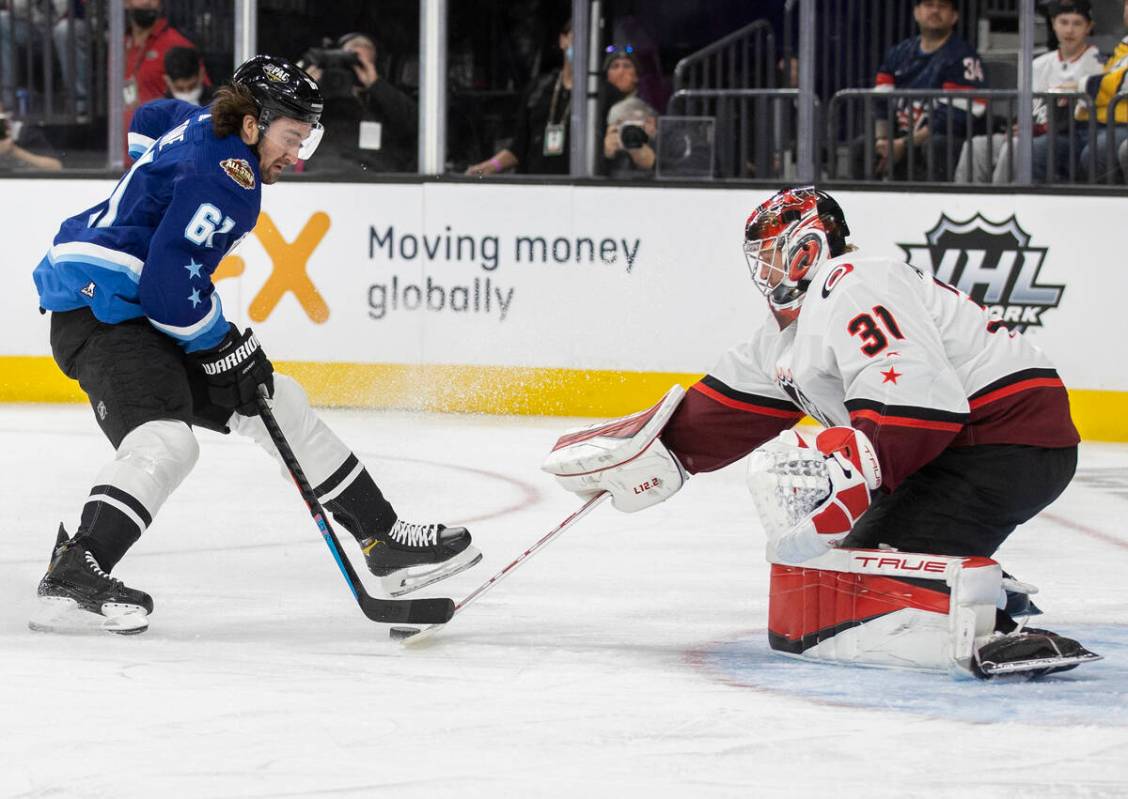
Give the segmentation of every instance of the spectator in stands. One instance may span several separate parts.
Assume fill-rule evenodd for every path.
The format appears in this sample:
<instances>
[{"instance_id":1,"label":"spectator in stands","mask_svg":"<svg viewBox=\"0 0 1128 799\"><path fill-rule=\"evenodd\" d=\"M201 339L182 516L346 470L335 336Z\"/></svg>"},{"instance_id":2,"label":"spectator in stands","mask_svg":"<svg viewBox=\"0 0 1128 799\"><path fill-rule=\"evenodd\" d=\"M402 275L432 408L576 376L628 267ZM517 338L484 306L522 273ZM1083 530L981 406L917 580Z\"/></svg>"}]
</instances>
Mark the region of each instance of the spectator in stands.
<instances>
[{"instance_id":1,"label":"spectator in stands","mask_svg":"<svg viewBox=\"0 0 1128 799\"><path fill-rule=\"evenodd\" d=\"M62 169L62 162L50 154L52 150L40 128L8 117L4 110L4 106L0 102L0 171L16 169L57 171Z\"/></svg>"},{"instance_id":2,"label":"spectator in stands","mask_svg":"<svg viewBox=\"0 0 1128 799\"><path fill-rule=\"evenodd\" d=\"M167 87L164 97L177 99L201 106L208 105L212 99L213 93L205 75L205 71L198 51L192 47L172 47L165 55L164 60L165 80Z\"/></svg>"},{"instance_id":3,"label":"spectator in stands","mask_svg":"<svg viewBox=\"0 0 1128 799\"><path fill-rule=\"evenodd\" d=\"M549 174L566 175L570 173L570 143L568 139L572 94L573 37L571 19L559 31L558 45L564 56L564 66L534 81L524 94L516 121L512 143L487 160L471 166L466 171L467 175L485 176L512 170L524 174Z\"/></svg>"},{"instance_id":4,"label":"spectator in stands","mask_svg":"<svg viewBox=\"0 0 1128 799\"><path fill-rule=\"evenodd\" d=\"M851 157L855 177L883 175L890 166L895 178L914 180L949 180L954 164L947 162L949 123L952 137L964 139L970 104L973 117L983 116L984 103L944 99L933 100L897 101L894 128L890 129L887 118L879 112L876 120L874 148L876 165L865 164L865 136L851 143ZM955 0L915 0L913 14L920 33L895 45L888 51L876 77L876 90L969 90L983 87L984 77L980 58L974 49L953 31L960 15ZM908 162L909 140L915 151L911 171Z\"/></svg>"},{"instance_id":5,"label":"spectator in stands","mask_svg":"<svg viewBox=\"0 0 1128 799\"><path fill-rule=\"evenodd\" d=\"M415 101L381 74L377 67L377 46L372 37L359 33L348 33L336 41L336 49L317 48L309 50L299 64L319 83L325 100L322 116L325 132L318 151L318 160L309 162L305 169L318 172L331 171L413 172L417 169L418 111Z\"/></svg>"},{"instance_id":6,"label":"spectator in stands","mask_svg":"<svg viewBox=\"0 0 1128 799\"><path fill-rule=\"evenodd\" d=\"M49 4L35 0L0 0L0 48L0 72L4 82L0 96L8 104L15 103L15 89L29 87L16 85L16 48L22 48L39 39L39 32L50 24L54 49L58 62L63 86L74 98L76 115L87 115L87 75L89 34L85 18L86 0L51 0ZM73 59L69 54L73 36Z\"/></svg>"},{"instance_id":7,"label":"spectator in stands","mask_svg":"<svg viewBox=\"0 0 1128 799\"><path fill-rule=\"evenodd\" d=\"M620 48L612 46L604 62L609 108L607 112L603 141L603 173L613 178L635 178L652 174L656 158L652 144L657 136L657 111L638 96L640 70L630 45Z\"/></svg>"},{"instance_id":8,"label":"spectator in stands","mask_svg":"<svg viewBox=\"0 0 1128 799\"><path fill-rule=\"evenodd\" d=\"M1045 53L1034 59L1032 66L1032 92L1075 92L1085 85L1087 77L1100 73L1102 68L1098 49L1087 41L1093 27L1091 3L1087 0L1059 0L1048 7L1052 28L1059 45L1057 50ZM1009 183L1014 175L1012 145L1015 129L1010 134L1000 133L977 136L964 144L955 176L956 182ZM1072 104L1064 99L1059 101L1060 108L1049 109L1045 101L1036 97L1033 104L1035 178L1044 180L1048 167L1047 152L1051 138L1043 135L1054 125L1055 166L1064 175L1070 157L1077 152L1083 137L1071 143L1068 137L1068 119L1063 117Z\"/></svg>"},{"instance_id":9,"label":"spectator in stands","mask_svg":"<svg viewBox=\"0 0 1128 799\"><path fill-rule=\"evenodd\" d=\"M124 130L128 131L132 116L137 107L152 100L163 97L167 89L164 68L164 56L173 47L193 47L192 43L182 34L171 26L162 13L161 0L124 0L129 23L125 41L125 68L124 101L125 111Z\"/></svg>"},{"instance_id":10,"label":"spectator in stands","mask_svg":"<svg viewBox=\"0 0 1128 799\"><path fill-rule=\"evenodd\" d=\"M612 178L637 178L647 176L653 173L656 157L653 145L656 141L658 112L638 97L634 96L616 103L608 112L608 126L604 141L604 156L608 163L608 175Z\"/></svg>"},{"instance_id":11,"label":"spectator in stands","mask_svg":"<svg viewBox=\"0 0 1128 799\"><path fill-rule=\"evenodd\" d=\"M1120 147L1128 140L1128 102L1116 103L1113 120L1108 119L1110 105L1115 96L1125 91L1125 76L1128 72L1128 35L1117 44L1112 56L1105 62L1103 74L1088 78L1085 88L1093 99L1098 129L1092 155L1094 163L1091 172L1089 168L1090 154L1087 142L1080 152L1081 162L1091 181L1101 182L1110 178L1117 171ZM1089 111L1082 105L1077 112L1077 119L1088 121ZM1113 149L1117 159L1109 162L1109 137L1114 139ZM1128 0L1124 1L1123 11L1124 26L1128 28Z\"/></svg>"}]
</instances>

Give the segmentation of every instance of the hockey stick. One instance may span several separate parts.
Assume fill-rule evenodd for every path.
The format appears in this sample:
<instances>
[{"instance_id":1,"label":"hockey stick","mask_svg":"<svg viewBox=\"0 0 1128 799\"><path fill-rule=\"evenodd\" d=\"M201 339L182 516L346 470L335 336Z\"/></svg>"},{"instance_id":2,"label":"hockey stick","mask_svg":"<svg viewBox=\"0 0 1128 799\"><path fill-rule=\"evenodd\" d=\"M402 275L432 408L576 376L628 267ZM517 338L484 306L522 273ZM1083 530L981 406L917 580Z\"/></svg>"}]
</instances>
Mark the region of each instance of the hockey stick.
<instances>
[{"instance_id":1,"label":"hockey stick","mask_svg":"<svg viewBox=\"0 0 1128 799\"><path fill-rule=\"evenodd\" d=\"M556 538L586 515L610 496L608 492L601 492L588 500L578 509L565 519L555 528L546 534L497 573L454 606L452 617L462 611L470 604L479 598L539 550ZM444 623L435 623L418 630L407 628L391 628L390 633L391 637L409 643L416 643L429 637L430 633L444 626Z\"/></svg>"},{"instance_id":2,"label":"hockey stick","mask_svg":"<svg viewBox=\"0 0 1128 799\"><path fill-rule=\"evenodd\" d=\"M268 403L265 386L260 386L256 404L263 422L333 556L362 611L370 620L383 623L440 624L450 620L455 611L454 601L448 598L430 598L414 600L395 600L376 598L368 594L342 549L325 513L277 422Z\"/></svg>"}]
</instances>

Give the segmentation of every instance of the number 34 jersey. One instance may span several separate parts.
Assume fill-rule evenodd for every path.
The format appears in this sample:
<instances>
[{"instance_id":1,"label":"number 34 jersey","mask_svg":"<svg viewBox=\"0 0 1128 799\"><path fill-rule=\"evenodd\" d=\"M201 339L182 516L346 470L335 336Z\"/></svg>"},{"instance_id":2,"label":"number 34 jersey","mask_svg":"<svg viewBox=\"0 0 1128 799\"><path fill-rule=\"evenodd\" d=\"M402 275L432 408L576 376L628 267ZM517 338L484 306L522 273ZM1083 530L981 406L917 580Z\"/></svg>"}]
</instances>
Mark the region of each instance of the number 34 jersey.
<instances>
[{"instance_id":1,"label":"number 34 jersey","mask_svg":"<svg viewBox=\"0 0 1128 799\"><path fill-rule=\"evenodd\" d=\"M875 446L883 472L883 487L888 491L949 447L1012 444L1057 448L1077 445L1079 437L1071 419L1067 391L1048 358L1027 339L990 319L987 311L957 289L896 260L852 252L824 264L812 280L797 321L780 331L770 320L754 338L729 350L710 374L694 385L663 434L663 440L691 472L713 470L734 461L808 414L824 425L848 425L864 431Z\"/></svg>"},{"instance_id":2,"label":"number 34 jersey","mask_svg":"<svg viewBox=\"0 0 1128 799\"><path fill-rule=\"evenodd\" d=\"M176 100L158 100L141 107L133 117L129 138L134 163L105 201L64 221L48 253L33 271L42 309L67 312L87 305L101 322L112 324L143 317L190 352L217 346L229 329L211 277L220 260L255 226L261 205L261 177L257 155L236 135L219 138L214 134L208 110Z\"/></svg>"}]
</instances>

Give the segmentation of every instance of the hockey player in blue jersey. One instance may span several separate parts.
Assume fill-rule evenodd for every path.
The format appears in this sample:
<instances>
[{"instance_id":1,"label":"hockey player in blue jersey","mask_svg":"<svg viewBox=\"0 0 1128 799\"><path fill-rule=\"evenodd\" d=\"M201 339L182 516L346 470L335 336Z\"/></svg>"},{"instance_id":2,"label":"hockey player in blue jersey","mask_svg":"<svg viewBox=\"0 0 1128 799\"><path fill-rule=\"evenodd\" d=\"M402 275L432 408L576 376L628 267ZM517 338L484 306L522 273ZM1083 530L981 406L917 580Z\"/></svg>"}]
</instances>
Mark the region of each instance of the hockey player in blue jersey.
<instances>
[{"instance_id":1,"label":"hockey player in blue jersey","mask_svg":"<svg viewBox=\"0 0 1128 799\"><path fill-rule=\"evenodd\" d=\"M350 449L316 416L298 382L275 371L249 328L242 332L227 320L210 276L220 262L253 228L259 214L262 185L275 183L285 168L311 156L319 140L322 98L316 83L303 71L280 57L256 56L243 64L206 110L177 100L155 100L136 111L127 137L134 164L105 201L65 221L34 275L41 308L51 314L51 348L57 364L89 397L97 422L117 452L94 480L73 539L60 527L49 567L38 588L42 610L31 626L42 630L68 626L74 617L90 620L113 632L130 633L146 630L153 603L149 595L109 575L194 465L199 453L193 426L246 435L279 457L254 405L260 384L272 395L273 412L323 505L359 541L369 567L390 594L401 595L471 567L481 558L465 528L403 522Z\"/></svg>"}]
</instances>

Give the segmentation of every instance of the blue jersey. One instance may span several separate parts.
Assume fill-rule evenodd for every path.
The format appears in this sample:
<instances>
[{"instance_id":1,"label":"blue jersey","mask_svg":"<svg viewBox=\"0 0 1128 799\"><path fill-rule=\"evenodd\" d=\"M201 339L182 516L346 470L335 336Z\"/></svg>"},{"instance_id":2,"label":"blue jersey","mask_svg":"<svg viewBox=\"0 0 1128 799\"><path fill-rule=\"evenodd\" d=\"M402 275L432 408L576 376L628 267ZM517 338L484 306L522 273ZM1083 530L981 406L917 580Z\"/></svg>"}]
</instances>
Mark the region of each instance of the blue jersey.
<instances>
[{"instance_id":1,"label":"blue jersey","mask_svg":"<svg viewBox=\"0 0 1128 799\"><path fill-rule=\"evenodd\" d=\"M33 272L42 308L52 311L66 311L88 306L100 321L111 324L145 316L154 327L178 341L188 352L216 347L230 329L210 277L219 263L255 226L261 205L261 177L257 155L235 134L220 139L214 134L208 110L177 100L156 100L141 107L133 117L129 134L130 152L137 159L106 201L64 221L48 253Z\"/></svg>"},{"instance_id":2,"label":"blue jersey","mask_svg":"<svg viewBox=\"0 0 1128 799\"><path fill-rule=\"evenodd\" d=\"M959 36L952 34L943 46L930 53L921 51L919 36L903 40L889 49L878 71L875 83L876 87L890 89L967 90L984 87L984 73L979 57L974 48ZM898 103L898 129L902 134L928 124L932 133L946 136L950 109L954 111L951 116L953 135L963 136L967 122L966 111L969 104L965 101L950 102L937 99L930 119L928 113L929 103L926 99L909 103L903 100ZM971 102L972 115L978 117L985 112L985 104L981 100Z\"/></svg>"}]
</instances>

